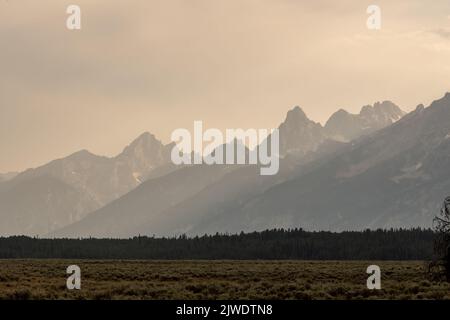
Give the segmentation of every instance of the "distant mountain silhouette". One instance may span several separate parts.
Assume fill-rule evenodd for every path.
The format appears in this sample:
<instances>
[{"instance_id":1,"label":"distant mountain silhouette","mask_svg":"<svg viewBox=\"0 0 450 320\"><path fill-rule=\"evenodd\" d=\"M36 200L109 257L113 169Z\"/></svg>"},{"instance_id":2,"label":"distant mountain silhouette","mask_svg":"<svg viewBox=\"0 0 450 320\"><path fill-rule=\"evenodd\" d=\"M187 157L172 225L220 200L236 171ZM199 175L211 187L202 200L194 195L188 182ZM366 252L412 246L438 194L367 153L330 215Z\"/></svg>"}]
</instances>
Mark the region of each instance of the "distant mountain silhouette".
<instances>
[{"instance_id":1,"label":"distant mountain silhouette","mask_svg":"<svg viewBox=\"0 0 450 320\"><path fill-rule=\"evenodd\" d=\"M337 140L347 142L364 135L369 134L375 131L383 128L397 121L403 117L405 113L396 105L389 101L376 102L373 106L367 105L362 108L359 114L351 114L342 109L333 114L327 122L325 126L325 132L328 137Z\"/></svg>"},{"instance_id":2,"label":"distant mountain silhouette","mask_svg":"<svg viewBox=\"0 0 450 320\"><path fill-rule=\"evenodd\" d=\"M211 219L202 221L188 231L193 234L209 232L230 232L254 230L260 230L268 228L300 226L312 230L332 230L336 231L368 228L409 227L417 226L430 227L434 215L439 209L442 199L449 194L450 186L450 92L443 98L432 103L430 107L425 109L421 106L392 125L349 144L320 160L298 167L292 171L293 178L285 182L277 184L233 209Z\"/></svg>"},{"instance_id":3,"label":"distant mountain silhouette","mask_svg":"<svg viewBox=\"0 0 450 320\"><path fill-rule=\"evenodd\" d=\"M388 126L402 118L406 114L400 108L390 101L385 101L381 102L376 102L373 106L367 105L362 108L359 114L351 114L342 109L333 114L324 126L309 119L301 108L298 106L288 112L285 121L279 126L280 134L280 154L284 156L289 155L303 156L309 152L314 151L326 140L334 140L342 142L348 142L360 137L374 132Z\"/></svg>"},{"instance_id":4,"label":"distant mountain silhouette","mask_svg":"<svg viewBox=\"0 0 450 320\"><path fill-rule=\"evenodd\" d=\"M0 218L2 222L0 225L0 234L5 235L15 235L19 234L36 235L41 235L48 231L78 220L82 218L86 213L96 208L96 203L84 193L53 177L44 175L29 180L25 183L18 183L0 192Z\"/></svg>"},{"instance_id":5,"label":"distant mountain silhouette","mask_svg":"<svg viewBox=\"0 0 450 320\"><path fill-rule=\"evenodd\" d=\"M127 237L138 234L166 236L186 233L192 235L220 232L235 232L264 229L271 226L295 227L303 225L315 229L309 220L295 219L297 215L302 216L302 204L295 200L302 197L301 193L297 194L298 186L286 190L286 194L293 194L289 201L281 201L275 197L272 202L264 202L265 198L273 192L296 181L308 191L308 181L303 185L301 181L310 174L318 174L318 178L323 179L319 173L337 158L344 157L355 147L350 144L336 141L324 134L325 128L309 120L301 109L297 107L288 112L286 119L280 126L280 139L285 154L280 165L280 174L273 176L260 176L256 166L242 166L222 172L216 178L205 181L205 175L211 174L204 169L214 170L215 166L206 167L198 166L182 168L183 176L180 171L147 182L120 199L86 217L82 221L51 234L51 236L61 236ZM176 191L184 197L172 197L172 202L165 200L159 202L154 190L157 185L162 185L167 181L172 180L177 176ZM206 183L189 196L185 196L185 191L189 189L190 181L200 179ZM367 134L352 143L359 144L384 130L376 132L376 125L374 120L372 131L361 131L361 135ZM328 217L324 214L324 219L318 214L316 224L326 223ZM388 126L399 119L392 116L383 122ZM316 189L318 198L328 197ZM351 202L353 196L349 194L343 201ZM320 180L312 182L311 186L320 186ZM301 131L306 137L294 139ZM380 116L375 117L379 126L382 126ZM326 225L331 229L336 226ZM167 193L166 188L160 192ZM183 174L191 178L185 179ZM306 204L310 199L304 199Z\"/></svg>"},{"instance_id":6,"label":"distant mountain silhouette","mask_svg":"<svg viewBox=\"0 0 450 320\"><path fill-rule=\"evenodd\" d=\"M0 214L3 223L0 229L1 234L44 234L68 224L78 221L87 214L101 207L125 194L135 188L148 178L156 170L169 164L172 145L165 146L151 134L145 132L135 140L118 155L112 158L95 155L86 150L79 151L65 158L56 160L35 169L29 169L0 184L0 198L7 199L0 202ZM176 168L166 167L165 173Z\"/></svg>"},{"instance_id":7,"label":"distant mountain silhouette","mask_svg":"<svg viewBox=\"0 0 450 320\"><path fill-rule=\"evenodd\" d=\"M297 106L288 112L285 121L279 126L280 146L280 155L285 156L291 154L298 156L303 156L309 152L315 151L318 147L326 138L323 128L320 123L317 123L309 119L300 107Z\"/></svg>"},{"instance_id":8,"label":"distant mountain silhouette","mask_svg":"<svg viewBox=\"0 0 450 320\"><path fill-rule=\"evenodd\" d=\"M393 103L386 101L363 107L357 116L341 110L332 115L325 126L312 122L298 106L290 110L279 127L281 149L280 172L273 176L260 176L258 166L244 165L188 165L177 167L170 163L170 151L174 145L163 145L152 135L144 133L114 158L99 157L86 151L80 151L66 158L57 160L39 168L28 170L5 182L0 183L0 217L4 222L0 228L0 234L46 234L52 237L125 237L143 235L169 236L182 234L199 235L206 233L251 231L282 227L287 228L301 227L310 230L359 230L364 228L430 226L433 216L450 188L450 93L434 102L427 108L419 104L416 110L406 115Z\"/></svg>"}]
</instances>

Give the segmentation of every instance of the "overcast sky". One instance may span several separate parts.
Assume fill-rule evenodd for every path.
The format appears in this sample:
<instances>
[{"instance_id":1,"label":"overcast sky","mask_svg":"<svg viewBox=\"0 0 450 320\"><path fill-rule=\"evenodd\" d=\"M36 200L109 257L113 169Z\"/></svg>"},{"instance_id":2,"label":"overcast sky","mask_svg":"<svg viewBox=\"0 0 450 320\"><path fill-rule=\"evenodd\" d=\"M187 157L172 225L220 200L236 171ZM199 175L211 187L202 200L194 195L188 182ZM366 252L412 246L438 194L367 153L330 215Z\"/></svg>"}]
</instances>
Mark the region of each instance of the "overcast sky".
<instances>
[{"instance_id":1,"label":"overcast sky","mask_svg":"<svg viewBox=\"0 0 450 320\"><path fill-rule=\"evenodd\" d=\"M361 106L381 100L392 100L408 112L420 103L428 104L450 90L450 0L422 0L372 1L350 0L331 1L267 0L106 0L102 1L72 0L0 0L0 172L14 171L37 166L84 148L98 154L111 156L120 152L124 146L144 131L149 131L165 142L169 141L171 131L181 127L192 128L193 120L203 120L205 127L230 128L274 128L283 120L287 111L296 105L301 106L312 120L323 122L340 107L358 113ZM82 11L82 31L66 30L66 9L69 4L78 4ZM377 31L366 29L367 7L372 3L381 7L382 29Z\"/></svg>"}]
</instances>

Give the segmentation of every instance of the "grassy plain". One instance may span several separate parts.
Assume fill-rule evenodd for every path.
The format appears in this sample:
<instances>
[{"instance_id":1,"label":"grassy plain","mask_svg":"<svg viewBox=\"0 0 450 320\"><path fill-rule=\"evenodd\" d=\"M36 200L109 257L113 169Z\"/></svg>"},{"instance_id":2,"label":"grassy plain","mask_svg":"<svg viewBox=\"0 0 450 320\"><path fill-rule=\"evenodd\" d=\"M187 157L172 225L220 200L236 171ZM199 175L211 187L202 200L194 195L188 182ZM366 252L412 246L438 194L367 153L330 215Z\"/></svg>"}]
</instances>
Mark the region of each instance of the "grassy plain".
<instances>
[{"instance_id":1,"label":"grassy plain","mask_svg":"<svg viewBox=\"0 0 450 320\"><path fill-rule=\"evenodd\" d=\"M387 262L341 261L149 261L33 260L0 260L0 299L450 299L450 284L431 281L427 275L425 262L396 261ZM380 265L382 276L382 290L368 290L366 286L366 267L372 264ZM73 264L77 265L81 268L82 290L66 290L66 267Z\"/></svg>"}]
</instances>

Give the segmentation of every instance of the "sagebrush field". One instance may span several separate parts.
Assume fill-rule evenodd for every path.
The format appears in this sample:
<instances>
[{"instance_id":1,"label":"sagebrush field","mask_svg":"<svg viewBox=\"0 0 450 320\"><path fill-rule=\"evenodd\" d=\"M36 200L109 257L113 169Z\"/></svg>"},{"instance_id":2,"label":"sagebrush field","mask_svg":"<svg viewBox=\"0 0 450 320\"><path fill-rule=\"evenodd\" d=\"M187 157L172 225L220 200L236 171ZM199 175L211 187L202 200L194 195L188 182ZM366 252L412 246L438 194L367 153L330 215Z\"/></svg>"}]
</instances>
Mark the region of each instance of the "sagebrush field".
<instances>
[{"instance_id":1,"label":"sagebrush field","mask_svg":"<svg viewBox=\"0 0 450 320\"><path fill-rule=\"evenodd\" d=\"M393 261L389 262L339 261L143 261L37 260L0 260L0 299L450 299L450 284L431 281L428 277L425 262L417 262ZM372 263L380 266L382 274L382 290L368 290L366 286L366 267ZM77 265L81 268L82 290L66 290L66 267L73 264Z\"/></svg>"}]
</instances>

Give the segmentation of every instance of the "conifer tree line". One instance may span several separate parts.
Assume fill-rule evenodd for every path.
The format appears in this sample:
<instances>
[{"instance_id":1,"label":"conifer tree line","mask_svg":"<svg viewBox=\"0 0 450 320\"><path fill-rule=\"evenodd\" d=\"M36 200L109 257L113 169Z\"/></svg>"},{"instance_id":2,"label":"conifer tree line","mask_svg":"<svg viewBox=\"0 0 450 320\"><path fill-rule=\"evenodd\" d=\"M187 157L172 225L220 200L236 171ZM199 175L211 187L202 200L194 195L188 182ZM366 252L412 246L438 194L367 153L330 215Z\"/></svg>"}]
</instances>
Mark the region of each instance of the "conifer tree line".
<instances>
[{"instance_id":1,"label":"conifer tree line","mask_svg":"<svg viewBox=\"0 0 450 320\"><path fill-rule=\"evenodd\" d=\"M430 260L433 256L433 245L436 233L430 229L413 228L409 229L371 230L334 233L335 232L311 232L300 229L276 229L259 232L243 233L233 235L225 234L206 235L198 237L179 236L170 238L161 238L142 236L138 236L128 239L98 239L94 238L78 239L43 239L20 236L6 237L0 238L0 259L26 259L30 258L75 259L166 259L174 260L183 259L210 259L214 260L227 259L265 259L270 260L274 259L327 260Z\"/></svg>"}]
</instances>

